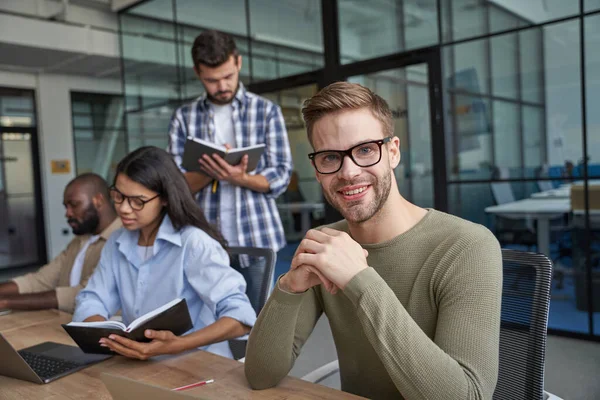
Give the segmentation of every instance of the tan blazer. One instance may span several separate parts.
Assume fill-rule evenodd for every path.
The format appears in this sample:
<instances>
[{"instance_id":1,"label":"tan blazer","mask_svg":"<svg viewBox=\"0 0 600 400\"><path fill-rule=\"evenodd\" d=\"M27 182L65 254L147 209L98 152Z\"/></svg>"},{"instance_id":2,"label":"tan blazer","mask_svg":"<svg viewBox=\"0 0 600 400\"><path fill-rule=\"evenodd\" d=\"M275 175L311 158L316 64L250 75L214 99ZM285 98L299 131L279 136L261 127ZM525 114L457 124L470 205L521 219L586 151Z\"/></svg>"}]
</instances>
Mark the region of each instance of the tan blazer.
<instances>
[{"instance_id":1,"label":"tan blazer","mask_svg":"<svg viewBox=\"0 0 600 400\"><path fill-rule=\"evenodd\" d=\"M75 298L80 290L84 288L93 272L99 261L102 249L110 234L122 226L120 218L116 218L105 230L101 232L99 240L89 246L85 254L80 283L75 287L70 287L70 276L73 265L79 251L92 235L87 234L75 237L61 253L49 263L42 267L36 272L19 277L13 280L17 285L20 294L41 292L55 290L58 302L58 308L62 311L73 313L75 305Z\"/></svg>"}]
</instances>

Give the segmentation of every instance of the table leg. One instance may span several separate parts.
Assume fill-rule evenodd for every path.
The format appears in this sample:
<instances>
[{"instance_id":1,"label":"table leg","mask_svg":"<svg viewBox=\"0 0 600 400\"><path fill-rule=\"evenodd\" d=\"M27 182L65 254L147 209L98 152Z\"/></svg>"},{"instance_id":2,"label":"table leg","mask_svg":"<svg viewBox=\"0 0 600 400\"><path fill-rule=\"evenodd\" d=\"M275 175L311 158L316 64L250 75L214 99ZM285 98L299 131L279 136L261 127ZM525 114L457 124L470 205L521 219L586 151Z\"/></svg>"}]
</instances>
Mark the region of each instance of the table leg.
<instances>
[{"instance_id":1,"label":"table leg","mask_svg":"<svg viewBox=\"0 0 600 400\"><path fill-rule=\"evenodd\" d=\"M537 236L538 252L543 254L550 258L550 219L548 218L542 217L537 220Z\"/></svg>"}]
</instances>

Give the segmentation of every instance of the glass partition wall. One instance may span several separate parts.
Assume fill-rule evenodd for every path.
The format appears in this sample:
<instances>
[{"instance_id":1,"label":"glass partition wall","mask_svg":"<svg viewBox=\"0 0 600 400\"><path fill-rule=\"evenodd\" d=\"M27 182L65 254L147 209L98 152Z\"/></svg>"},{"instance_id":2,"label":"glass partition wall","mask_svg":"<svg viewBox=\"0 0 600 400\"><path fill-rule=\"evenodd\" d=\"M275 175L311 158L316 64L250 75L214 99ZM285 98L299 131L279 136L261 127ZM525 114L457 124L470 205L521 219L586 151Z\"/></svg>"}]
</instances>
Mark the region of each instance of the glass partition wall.
<instances>
[{"instance_id":1,"label":"glass partition wall","mask_svg":"<svg viewBox=\"0 0 600 400\"><path fill-rule=\"evenodd\" d=\"M35 92L28 90L5 88L0 87L0 269L41 265L46 259L46 254L41 185L35 100Z\"/></svg>"},{"instance_id":2,"label":"glass partition wall","mask_svg":"<svg viewBox=\"0 0 600 400\"><path fill-rule=\"evenodd\" d=\"M302 101L327 84L344 79L370 87L388 101L394 114L396 133L401 140L402 162L395 172L402 195L422 207L433 207L484 225L494 232L503 247L546 253L555 265L549 326L556 333L597 339L600 331L600 177L600 114L594 111L600 106L600 56L594 50L600 41L600 4L597 0L526 2L500 0L233 0L147 0L120 13L126 138L129 151L146 143L166 147L169 119L177 106L202 94L203 90L192 69L190 47L196 35L206 29L220 29L233 35L243 58L241 81L251 90L281 105L293 150L295 177L279 202L291 253L307 228L340 217L324 201L305 153L310 151L300 114Z\"/></svg>"}]
</instances>

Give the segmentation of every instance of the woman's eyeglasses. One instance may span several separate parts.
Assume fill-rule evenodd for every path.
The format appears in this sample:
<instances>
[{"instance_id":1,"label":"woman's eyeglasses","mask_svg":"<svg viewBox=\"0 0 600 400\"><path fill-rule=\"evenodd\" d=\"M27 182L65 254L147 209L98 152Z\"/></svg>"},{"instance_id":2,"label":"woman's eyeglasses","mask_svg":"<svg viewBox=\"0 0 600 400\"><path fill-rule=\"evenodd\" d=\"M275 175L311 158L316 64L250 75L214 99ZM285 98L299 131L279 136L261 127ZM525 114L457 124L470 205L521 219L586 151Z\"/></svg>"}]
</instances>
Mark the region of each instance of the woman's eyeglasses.
<instances>
[{"instance_id":1,"label":"woman's eyeglasses","mask_svg":"<svg viewBox=\"0 0 600 400\"><path fill-rule=\"evenodd\" d=\"M127 198L129 205L132 209L136 211L140 211L144 208L145 204L159 197L161 195L159 194L149 199L143 199L138 196L126 196L113 186L110 188L110 192L111 198L115 204L122 204Z\"/></svg>"}]
</instances>

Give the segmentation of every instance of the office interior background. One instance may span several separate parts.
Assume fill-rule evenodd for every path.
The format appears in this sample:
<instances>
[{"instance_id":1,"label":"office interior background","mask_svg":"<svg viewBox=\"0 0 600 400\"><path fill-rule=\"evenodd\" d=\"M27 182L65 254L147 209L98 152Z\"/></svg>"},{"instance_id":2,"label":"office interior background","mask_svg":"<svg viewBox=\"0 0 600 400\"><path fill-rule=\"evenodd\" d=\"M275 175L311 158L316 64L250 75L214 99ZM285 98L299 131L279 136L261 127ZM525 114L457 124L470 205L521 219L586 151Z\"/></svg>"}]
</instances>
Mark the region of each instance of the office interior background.
<instances>
[{"instance_id":1,"label":"office interior background","mask_svg":"<svg viewBox=\"0 0 600 400\"><path fill-rule=\"evenodd\" d=\"M0 269L24 270L57 255L72 238L63 216L62 190L74 175L92 171L112 180L116 164L126 153L146 144L166 148L169 120L176 107L199 96L203 90L192 69L190 47L196 35L206 29L220 29L233 35L243 58L241 80L247 88L281 105L293 153L294 175L288 191L278 200L289 244L278 256L278 274L287 271L293 251L306 229L340 217L324 202L307 155L310 151L300 112L302 102L327 84L342 79L366 85L387 100L393 110L396 134L401 139L402 163L395 171L402 195L420 206L437 208L491 228L504 247L543 252L556 263L549 322L549 332L595 341L600 338L600 81L600 0L142 0L1 0L0 5L0 185ZM569 202L569 185L580 192L577 201Z\"/></svg>"}]
</instances>

